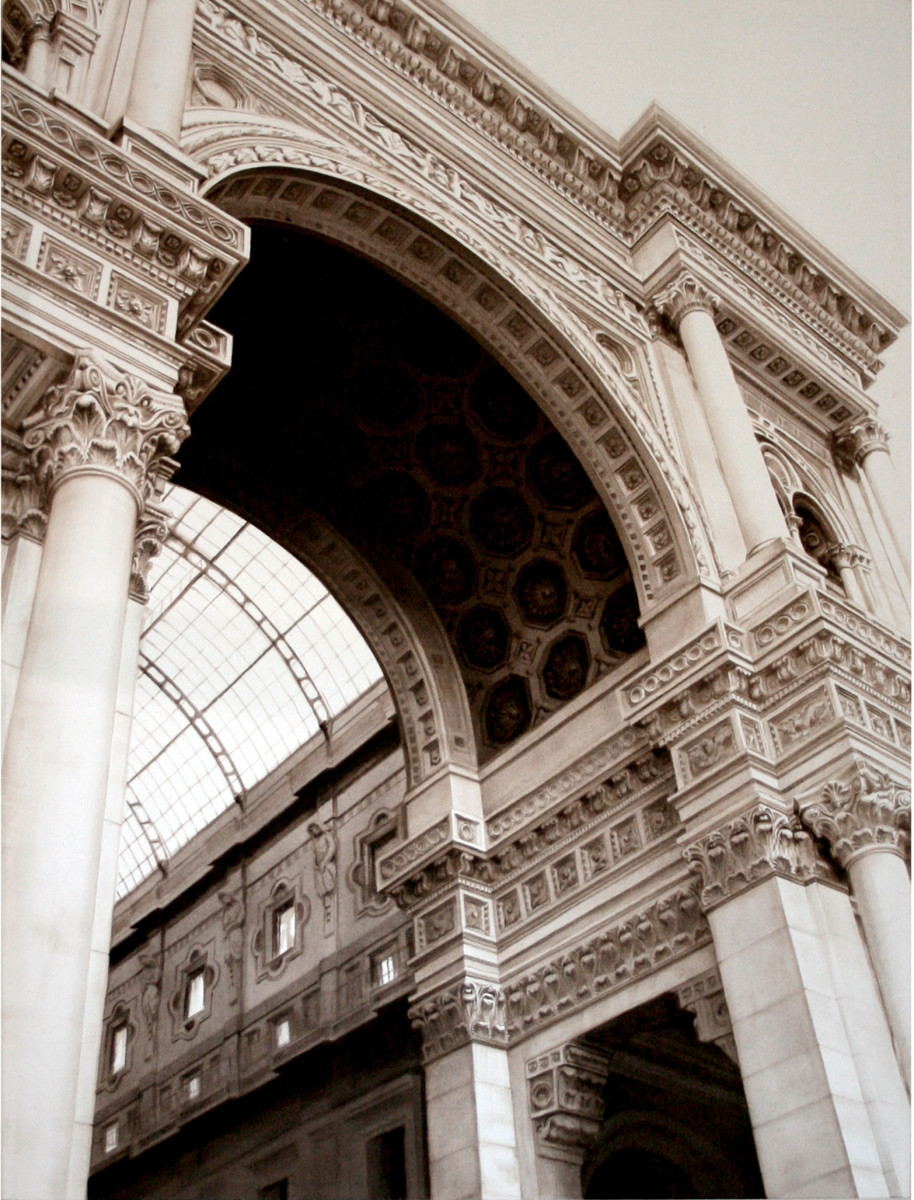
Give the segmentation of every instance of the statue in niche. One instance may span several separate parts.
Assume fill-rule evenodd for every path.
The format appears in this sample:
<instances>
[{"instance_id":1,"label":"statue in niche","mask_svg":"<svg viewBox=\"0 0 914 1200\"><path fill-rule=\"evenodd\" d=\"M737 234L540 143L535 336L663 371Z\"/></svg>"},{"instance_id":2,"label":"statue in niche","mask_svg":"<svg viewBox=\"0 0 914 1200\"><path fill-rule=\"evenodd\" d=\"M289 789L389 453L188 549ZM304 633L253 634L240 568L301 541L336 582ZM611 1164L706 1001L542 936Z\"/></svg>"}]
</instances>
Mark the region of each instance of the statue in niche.
<instances>
[{"instance_id":1,"label":"statue in niche","mask_svg":"<svg viewBox=\"0 0 914 1200\"><path fill-rule=\"evenodd\" d=\"M161 991L162 973L161 952L141 954L139 960L142 967L141 982L141 1007L147 1032L147 1041L145 1057L147 1061L152 1058L156 1039Z\"/></svg>"},{"instance_id":2,"label":"statue in niche","mask_svg":"<svg viewBox=\"0 0 914 1200\"><path fill-rule=\"evenodd\" d=\"M231 1005L237 1004L240 979L240 966L243 955L245 907L241 892L227 892L220 892L218 897L222 906L222 923L227 945L226 958L232 990Z\"/></svg>"},{"instance_id":3,"label":"statue in niche","mask_svg":"<svg viewBox=\"0 0 914 1200\"><path fill-rule=\"evenodd\" d=\"M337 883L337 866L336 862L337 848L335 837L315 820L308 825L308 832L311 839L314 861L315 888L323 904L325 933L329 931L332 926L332 897Z\"/></svg>"}]
</instances>

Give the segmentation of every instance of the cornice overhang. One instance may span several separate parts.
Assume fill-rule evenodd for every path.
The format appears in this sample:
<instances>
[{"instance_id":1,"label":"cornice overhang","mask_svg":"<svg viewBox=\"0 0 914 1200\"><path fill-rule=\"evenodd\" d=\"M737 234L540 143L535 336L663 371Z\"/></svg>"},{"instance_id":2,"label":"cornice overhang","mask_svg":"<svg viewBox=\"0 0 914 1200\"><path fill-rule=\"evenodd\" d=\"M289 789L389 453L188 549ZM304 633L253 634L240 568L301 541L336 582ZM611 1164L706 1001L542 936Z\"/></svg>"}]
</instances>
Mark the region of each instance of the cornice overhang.
<instances>
[{"instance_id":1,"label":"cornice overhang","mask_svg":"<svg viewBox=\"0 0 914 1200\"><path fill-rule=\"evenodd\" d=\"M667 213L686 218L700 216L708 231L731 240L734 248L742 250L749 263L766 267L772 283L780 286L791 300L798 301L852 359L862 360L873 375L881 366L877 356L890 346L908 322L907 317L822 245L759 189L682 123L653 103L622 138L620 196L625 204L630 239L637 242Z\"/></svg>"}]
</instances>

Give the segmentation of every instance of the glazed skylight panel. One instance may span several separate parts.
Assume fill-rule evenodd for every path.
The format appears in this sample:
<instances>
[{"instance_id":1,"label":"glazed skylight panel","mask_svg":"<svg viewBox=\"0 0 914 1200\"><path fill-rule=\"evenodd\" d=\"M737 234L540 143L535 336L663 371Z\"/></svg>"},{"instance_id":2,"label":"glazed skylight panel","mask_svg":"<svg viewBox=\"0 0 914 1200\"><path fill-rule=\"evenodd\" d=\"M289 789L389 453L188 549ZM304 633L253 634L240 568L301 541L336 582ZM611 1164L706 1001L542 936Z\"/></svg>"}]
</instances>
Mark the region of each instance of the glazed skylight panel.
<instances>
[{"instance_id":1,"label":"glazed skylight panel","mask_svg":"<svg viewBox=\"0 0 914 1200\"><path fill-rule=\"evenodd\" d=\"M323 601L306 614L289 635L289 640L306 658L313 679L332 712L338 712L379 679L382 674L378 663L352 623L334 599L328 594Z\"/></svg>"}]
</instances>

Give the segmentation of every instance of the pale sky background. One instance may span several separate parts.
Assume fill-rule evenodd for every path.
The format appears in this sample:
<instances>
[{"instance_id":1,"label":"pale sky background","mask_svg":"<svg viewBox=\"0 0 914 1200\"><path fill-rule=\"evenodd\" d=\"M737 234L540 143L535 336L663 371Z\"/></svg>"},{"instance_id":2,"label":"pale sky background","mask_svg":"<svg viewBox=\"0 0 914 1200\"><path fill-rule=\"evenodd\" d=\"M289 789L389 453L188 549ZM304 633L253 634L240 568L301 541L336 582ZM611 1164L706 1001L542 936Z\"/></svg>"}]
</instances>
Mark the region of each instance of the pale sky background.
<instances>
[{"instance_id":1,"label":"pale sky background","mask_svg":"<svg viewBox=\"0 0 914 1200\"><path fill-rule=\"evenodd\" d=\"M445 0L458 12L614 137L620 137L653 99L685 123L905 314L911 316L911 71L910 0ZM911 338L908 329L884 356L886 365L871 390L893 435L892 450L900 475L910 480Z\"/></svg>"}]
</instances>

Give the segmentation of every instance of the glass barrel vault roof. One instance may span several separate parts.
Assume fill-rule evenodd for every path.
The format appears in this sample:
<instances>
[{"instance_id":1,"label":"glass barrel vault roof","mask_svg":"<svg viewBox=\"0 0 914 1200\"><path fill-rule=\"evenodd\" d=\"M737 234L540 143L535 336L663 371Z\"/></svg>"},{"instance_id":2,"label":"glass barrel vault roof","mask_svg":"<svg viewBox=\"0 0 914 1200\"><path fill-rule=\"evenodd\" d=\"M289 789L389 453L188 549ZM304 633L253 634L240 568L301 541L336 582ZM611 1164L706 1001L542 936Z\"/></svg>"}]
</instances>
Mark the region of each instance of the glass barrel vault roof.
<instances>
[{"instance_id":1,"label":"glass barrel vault roof","mask_svg":"<svg viewBox=\"0 0 914 1200\"><path fill-rule=\"evenodd\" d=\"M117 893L120 898L169 859L188 840L243 795L383 676L378 663L351 620L319 581L302 564L255 527L234 514L180 487L170 486L162 502L174 519L169 537L150 567L150 597L144 624L128 766L127 803L121 841Z\"/></svg>"}]
</instances>

